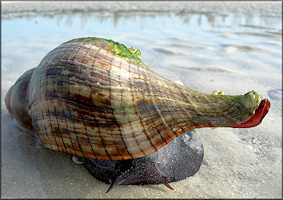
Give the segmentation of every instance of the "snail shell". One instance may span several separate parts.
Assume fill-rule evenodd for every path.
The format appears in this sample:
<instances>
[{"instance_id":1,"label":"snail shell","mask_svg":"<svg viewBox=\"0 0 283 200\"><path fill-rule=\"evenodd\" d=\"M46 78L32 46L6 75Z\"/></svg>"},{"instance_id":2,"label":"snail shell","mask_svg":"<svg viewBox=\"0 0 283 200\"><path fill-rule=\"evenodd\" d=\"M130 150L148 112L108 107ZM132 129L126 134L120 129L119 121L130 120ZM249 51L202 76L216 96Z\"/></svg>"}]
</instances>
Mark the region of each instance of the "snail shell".
<instances>
[{"instance_id":1,"label":"snail shell","mask_svg":"<svg viewBox=\"0 0 283 200\"><path fill-rule=\"evenodd\" d=\"M23 76L19 78L9 91L5 98L7 108L21 127L33 130L33 134L37 136L43 146L52 150L64 152L80 157L89 158L97 160L124 160L140 158L156 151L181 134L192 129L207 127L232 127L240 124L244 124L252 118L262 99L263 98L254 91L238 96L208 94L202 93L173 82L162 77L151 70L140 60L140 51L134 48L129 49L125 46L113 41L100 38L79 38L64 43L47 54L37 67L26 72ZM253 126L258 124L267 112L265 108L265 113Z\"/></svg>"}]
</instances>

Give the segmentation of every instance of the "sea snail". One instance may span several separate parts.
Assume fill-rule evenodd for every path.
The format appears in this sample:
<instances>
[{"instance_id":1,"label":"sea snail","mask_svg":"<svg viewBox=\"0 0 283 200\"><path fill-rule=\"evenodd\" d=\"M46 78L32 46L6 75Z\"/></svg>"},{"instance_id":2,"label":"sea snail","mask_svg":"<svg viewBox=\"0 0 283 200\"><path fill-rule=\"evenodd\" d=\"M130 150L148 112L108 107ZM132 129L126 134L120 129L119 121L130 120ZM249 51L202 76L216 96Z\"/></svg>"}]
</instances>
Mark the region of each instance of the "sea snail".
<instances>
[{"instance_id":1,"label":"sea snail","mask_svg":"<svg viewBox=\"0 0 283 200\"><path fill-rule=\"evenodd\" d=\"M203 158L203 150L201 142L193 129L205 127L223 127L246 128L258 125L267 113L270 106L269 102L254 91L249 92L243 95L222 95L218 93L208 94L193 90L162 77L153 71L140 60L140 51L135 48L128 48L122 44L106 39L92 37L75 39L64 43L47 54L42 60L38 66L24 73L9 90L5 98L6 107L19 126L35 136L45 148L67 153L85 160L84 165L95 177L111 185L108 191L115 186L121 184L146 184L163 183L169 187L168 183L186 178L195 174L198 170Z\"/></svg>"}]
</instances>

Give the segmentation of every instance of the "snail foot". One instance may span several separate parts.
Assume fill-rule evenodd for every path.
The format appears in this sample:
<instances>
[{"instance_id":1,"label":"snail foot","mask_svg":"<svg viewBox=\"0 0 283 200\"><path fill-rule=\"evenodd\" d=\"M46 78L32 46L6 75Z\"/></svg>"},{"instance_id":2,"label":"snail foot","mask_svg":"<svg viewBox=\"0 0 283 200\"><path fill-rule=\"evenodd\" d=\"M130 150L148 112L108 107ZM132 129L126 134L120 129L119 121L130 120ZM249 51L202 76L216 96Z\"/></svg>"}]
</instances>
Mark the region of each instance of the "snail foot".
<instances>
[{"instance_id":1,"label":"snail foot","mask_svg":"<svg viewBox=\"0 0 283 200\"><path fill-rule=\"evenodd\" d=\"M128 169L124 171L120 171L119 175L115 177L111 177L111 184L107 191L106 190L106 194L115 187L119 185L128 185L151 184L163 184L167 187L172 190L175 190L166 182L171 179L169 179L160 173L160 172L156 167L154 161L153 161L149 158L148 157L147 161L140 162L140 159L136 159L135 162L130 163L122 167L128 167Z\"/></svg>"},{"instance_id":2,"label":"snail foot","mask_svg":"<svg viewBox=\"0 0 283 200\"><path fill-rule=\"evenodd\" d=\"M162 183L167 187L172 190L174 190L174 188L173 188L166 182Z\"/></svg>"}]
</instances>

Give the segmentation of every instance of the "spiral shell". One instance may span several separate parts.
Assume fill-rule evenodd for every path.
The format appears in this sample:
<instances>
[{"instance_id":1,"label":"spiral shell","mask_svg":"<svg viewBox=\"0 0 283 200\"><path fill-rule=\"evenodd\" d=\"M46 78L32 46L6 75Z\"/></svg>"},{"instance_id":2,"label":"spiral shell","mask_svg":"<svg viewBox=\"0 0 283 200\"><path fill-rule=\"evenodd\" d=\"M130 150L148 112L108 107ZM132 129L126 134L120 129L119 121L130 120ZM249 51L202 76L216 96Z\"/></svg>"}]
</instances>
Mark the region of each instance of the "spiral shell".
<instances>
[{"instance_id":1,"label":"spiral shell","mask_svg":"<svg viewBox=\"0 0 283 200\"><path fill-rule=\"evenodd\" d=\"M232 127L245 122L252 118L262 98L254 90L244 95L233 96L202 93L173 82L164 78L151 70L140 59L140 51L134 48L129 49L125 46L113 41L100 38L79 38L64 43L47 54L42 60L38 66L22 76L9 91L5 100L8 110L14 115L21 115L15 118L22 127L33 129L34 133L45 147L54 150L68 153L76 156L101 160L123 160L139 158L156 151L184 132L192 129L206 127ZM24 85L25 89L21 95L11 90ZM16 97L20 98L22 103L15 102Z\"/></svg>"}]
</instances>

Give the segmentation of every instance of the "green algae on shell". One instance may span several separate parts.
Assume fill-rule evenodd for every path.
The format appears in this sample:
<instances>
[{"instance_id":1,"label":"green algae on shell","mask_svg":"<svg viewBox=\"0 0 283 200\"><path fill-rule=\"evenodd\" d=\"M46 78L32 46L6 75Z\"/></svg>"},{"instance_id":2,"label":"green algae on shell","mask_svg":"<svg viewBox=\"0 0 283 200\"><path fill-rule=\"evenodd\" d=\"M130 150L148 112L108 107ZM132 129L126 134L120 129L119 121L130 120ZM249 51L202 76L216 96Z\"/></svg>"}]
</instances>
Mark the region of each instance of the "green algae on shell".
<instances>
[{"instance_id":1,"label":"green algae on shell","mask_svg":"<svg viewBox=\"0 0 283 200\"><path fill-rule=\"evenodd\" d=\"M15 102L10 107L16 106L15 98L28 102L22 105L25 119L15 118L22 124L27 123L31 124L35 134L46 148L71 154L76 156L101 160L123 160L139 158L155 152L175 138L188 130L205 127L231 127L244 123L252 118L262 98L254 90L243 95L219 95L207 94L188 88L162 77L148 68L140 59L140 51L134 48L128 49L126 46L113 41L100 38L79 38L64 43L47 54L28 78L24 95L5 96L6 106L10 102ZM22 87L22 82L16 82L12 89Z\"/></svg>"},{"instance_id":2,"label":"green algae on shell","mask_svg":"<svg viewBox=\"0 0 283 200\"><path fill-rule=\"evenodd\" d=\"M116 55L121 57L129 59L133 63L146 66L141 60L140 58L141 54L140 50L134 47L129 48L129 49L124 45L114 41L110 39L107 39L95 37L85 37L87 38L82 38L74 39L67 42L79 41L77 42L86 41L101 41L106 42L109 46L110 50Z\"/></svg>"}]
</instances>

